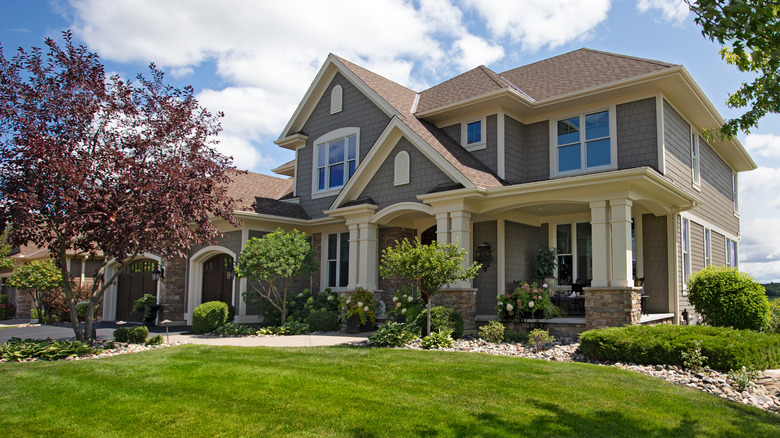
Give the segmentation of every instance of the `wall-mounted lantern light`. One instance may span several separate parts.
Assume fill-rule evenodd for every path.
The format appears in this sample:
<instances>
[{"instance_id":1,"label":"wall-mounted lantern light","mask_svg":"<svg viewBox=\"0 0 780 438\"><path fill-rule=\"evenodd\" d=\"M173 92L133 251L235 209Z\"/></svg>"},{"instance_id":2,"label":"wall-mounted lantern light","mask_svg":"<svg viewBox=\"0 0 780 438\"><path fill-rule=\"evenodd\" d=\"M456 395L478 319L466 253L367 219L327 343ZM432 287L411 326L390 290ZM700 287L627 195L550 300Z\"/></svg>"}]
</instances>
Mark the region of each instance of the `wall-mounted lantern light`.
<instances>
[{"instance_id":1,"label":"wall-mounted lantern light","mask_svg":"<svg viewBox=\"0 0 780 438\"><path fill-rule=\"evenodd\" d=\"M156 282L157 281L163 278L164 278L164 272L165 272L164 268L160 268L158 265L152 272L152 280Z\"/></svg>"},{"instance_id":2,"label":"wall-mounted lantern light","mask_svg":"<svg viewBox=\"0 0 780 438\"><path fill-rule=\"evenodd\" d=\"M230 281L234 280L235 276L235 265L233 261L228 261L226 268L228 270L226 271L227 279Z\"/></svg>"},{"instance_id":3,"label":"wall-mounted lantern light","mask_svg":"<svg viewBox=\"0 0 780 438\"><path fill-rule=\"evenodd\" d=\"M479 262L482 266L483 271L486 272L493 260L491 247L489 243L485 242L478 245L475 252L475 261Z\"/></svg>"}]
</instances>

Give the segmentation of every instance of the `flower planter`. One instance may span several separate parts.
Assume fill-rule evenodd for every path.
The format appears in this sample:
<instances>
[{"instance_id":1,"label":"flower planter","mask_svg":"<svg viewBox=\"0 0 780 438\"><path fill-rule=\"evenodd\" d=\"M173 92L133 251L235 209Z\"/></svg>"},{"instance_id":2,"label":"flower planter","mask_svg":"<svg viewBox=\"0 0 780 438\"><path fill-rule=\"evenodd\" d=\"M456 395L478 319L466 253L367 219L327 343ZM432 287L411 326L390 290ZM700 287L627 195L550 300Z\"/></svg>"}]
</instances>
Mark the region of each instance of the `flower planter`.
<instances>
[{"instance_id":1,"label":"flower planter","mask_svg":"<svg viewBox=\"0 0 780 438\"><path fill-rule=\"evenodd\" d=\"M366 332L375 330L374 324L371 324L370 320L366 320L366 324L360 324L360 320L358 315L353 315L347 319L346 330L347 333L355 333Z\"/></svg>"},{"instance_id":2,"label":"flower planter","mask_svg":"<svg viewBox=\"0 0 780 438\"><path fill-rule=\"evenodd\" d=\"M158 311L163 307L160 305L151 305L145 313L144 319L143 320L143 324L148 327L151 326L155 326Z\"/></svg>"}]
</instances>

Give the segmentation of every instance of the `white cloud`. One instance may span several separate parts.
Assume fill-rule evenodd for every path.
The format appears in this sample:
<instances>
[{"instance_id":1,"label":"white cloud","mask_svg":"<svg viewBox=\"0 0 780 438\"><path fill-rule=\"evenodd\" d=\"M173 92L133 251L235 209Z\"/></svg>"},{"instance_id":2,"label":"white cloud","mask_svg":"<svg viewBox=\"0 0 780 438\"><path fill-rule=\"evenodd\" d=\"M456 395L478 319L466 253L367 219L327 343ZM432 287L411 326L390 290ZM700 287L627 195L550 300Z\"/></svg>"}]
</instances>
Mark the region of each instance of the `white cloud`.
<instances>
[{"instance_id":1,"label":"white cloud","mask_svg":"<svg viewBox=\"0 0 780 438\"><path fill-rule=\"evenodd\" d=\"M780 158L780 135L766 134L750 134L745 138L744 145L750 154L766 158L775 159Z\"/></svg>"},{"instance_id":2,"label":"white cloud","mask_svg":"<svg viewBox=\"0 0 780 438\"><path fill-rule=\"evenodd\" d=\"M455 42L454 46L453 57L458 60L459 66L464 70L471 69L480 65L486 65L490 63L501 59L504 55L504 51L502 47L498 45L493 45L481 38L471 35L467 35Z\"/></svg>"},{"instance_id":3,"label":"white cloud","mask_svg":"<svg viewBox=\"0 0 780 438\"><path fill-rule=\"evenodd\" d=\"M690 11L688 5L682 0L639 0L637 3L637 8L640 12L645 13L655 10L659 11L662 15L664 19L676 23L682 23L687 17Z\"/></svg>"},{"instance_id":4,"label":"white cloud","mask_svg":"<svg viewBox=\"0 0 780 438\"><path fill-rule=\"evenodd\" d=\"M767 194L771 193L780 187L780 169L768 167L758 167L757 169L739 174L739 186L741 194L751 195L752 192L756 192L759 197L765 199Z\"/></svg>"},{"instance_id":5,"label":"white cloud","mask_svg":"<svg viewBox=\"0 0 780 438\"><path fill-rule=\"evenodd\" d=\"M533 52L545 47L554 48L575 40L585 39L590 36L595 27L605 20L611 5L609 0L532 0L508 2L489 0L467 0L466 3L475 9L487 21L487 25L494 37L509 36L512 41L522 44L523 49Z\"/></svg>"}]
</instances>

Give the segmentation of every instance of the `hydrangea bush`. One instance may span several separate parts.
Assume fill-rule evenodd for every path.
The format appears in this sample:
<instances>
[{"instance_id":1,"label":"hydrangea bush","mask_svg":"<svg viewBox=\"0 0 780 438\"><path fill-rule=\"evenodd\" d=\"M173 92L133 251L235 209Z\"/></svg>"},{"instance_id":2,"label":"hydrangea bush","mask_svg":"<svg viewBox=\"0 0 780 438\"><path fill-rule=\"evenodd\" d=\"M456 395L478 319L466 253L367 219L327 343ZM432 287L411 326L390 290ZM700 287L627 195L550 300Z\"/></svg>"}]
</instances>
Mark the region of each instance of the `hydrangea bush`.
<instances>
[{"instance_id":1,"label":"hydrangea bush","mask_svg":"<svg viewBox=\"0 0 780 438\"><path fill-rule=\"evenodd\" d=\"M361 325L366 324L368 320L373 326L375 323L375 299L371 291L358 287L352 295L347 299L342 298L342 307L344 310L347 318L358 315Z\"/></svg>"},{"instance_id":2,"label":"hydrangea bush","mask_svg":"<svg viewBox=\"0 0 780 438\"><path fill-rule=\"evenodd\" d=\"M503 319L510 319L515 321L519 321L536 316L542 317L546 319L565 315L562 309L552 303L550 299L550 292L546 283L539 287L536 283L525 283L512 292L508 292L497 296L498 304L496 308L499 317Z\"/></svg>"},{"instance_id":3,"label":"hydrangea bush","mask_svg":"<svg viewBox=\"0 0 780 438\"><path fill-rule=\"evenodd\" d=\"M390 312L391 315L396 316L407 316L407 313L411 315L418 315L424 307L424 304L421 298L413 292L409 292L406 288L401 288L393 297L393 306Z\"/></svg>"}]
</instances>

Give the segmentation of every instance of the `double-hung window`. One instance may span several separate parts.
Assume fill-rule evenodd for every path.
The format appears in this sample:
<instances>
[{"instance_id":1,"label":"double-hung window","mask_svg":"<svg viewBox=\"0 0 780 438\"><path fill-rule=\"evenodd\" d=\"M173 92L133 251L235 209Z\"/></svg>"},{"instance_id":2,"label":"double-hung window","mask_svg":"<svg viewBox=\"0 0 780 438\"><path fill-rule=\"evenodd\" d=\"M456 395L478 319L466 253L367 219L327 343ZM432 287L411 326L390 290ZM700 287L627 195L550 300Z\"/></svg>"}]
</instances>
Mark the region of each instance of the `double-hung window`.
<instances>
[{"instance_id":1,"label":"double-hung window","mask_svg":"<svg viewBox=\"0 0 780 438\"><path fill-rule=\"evenodd\" d=\"M327 239L327 271L326 286L332 288L343 287L347 287L348 283L349 269L349 232L339 233L328 234Z\"/></svg>"},{"instance_id":2,"label":"double-hung window","mask_svg":"<svg viewBox=\"0 0 780 438\"><path fill-rule=\"evenodd\" d=\"M483 118L462 123L461 135L462 141L462 146L471 151L485 148L486 146L485 132L486 128L486 118Z\"/></svg>"},{"instance_id":3,"label":"double-hung window","mask_svg":"<svg viewBox=\"0 0 780 438\"><path fill-rule=\"evenodd\" d=\"M558 285L562 286L586 282L592 278L592 239L591 224L587 222L574 223L556 224L556 239L558 279Z\"/></svg>"},{"instance_id":4,"label":"double-hung window","mask_svg":"<svg viewBox=\"0 0 780 438\"><path fill-rule=\"evenodd\" d=\"M615 167L615 158L614 141L612 133L613 124L609 110L597 112L583 114L556 121L553 139L555 143L553 162L554 162L554 174L570 174Z\"/></svg>"},{"instance_id":5,"label":"double-hung window","mask_svg":"<svg viewBox=\"0 0 780 438\"><path fill-rule=\"evenodd\" d=\"M693 182L696 186L700 186L700 155L699 138L697 134L692 127L691 132L691 158L692 172Z\"/></svg>"},{"instance_id":6,"label":"double-hung window","mask_svg":"<svg viewBox=\"0 0 780 438\"><path fill-rule=\"evenodd\" d=\"M341 129L342 134L325 136L315 142L315 153L314 192L326 192L343 187L355 172L358 164L358 135L353 131L345 135Z\"/></svg>"},{"instance_id":7,"label":"double-hung window","mask_svg":"<svg viewBox=\"0 0 780 438\"><path fill-rule=\"evenodd\" d=\"M711 229L705 229L704 237L705 259L705 267L709 267L712 265L711 244Z\"/></svg>"},{"instance_id":8,"label":"double-hung window","mask_svg":"<svg viewBox=\"0 0 780 438\"><path fill-rule=\"evenodd\" d=\"M736 241L730 239L726 239L726 244L727 260L726 265L729 267L738 268L738 245Z\"/></svg>"},{"instance_id":9,"label":"double-hung window","mask_svg":"<svg viewBox=\"0 0 780 438\"><path fill-rule=\"evenodd\" d=\"M688 278L691 274L690 234L690 219L682 219L682 240L681 244L682 250L683 276L683 284L687 285Z\"/></svg>"}]
</instances>

